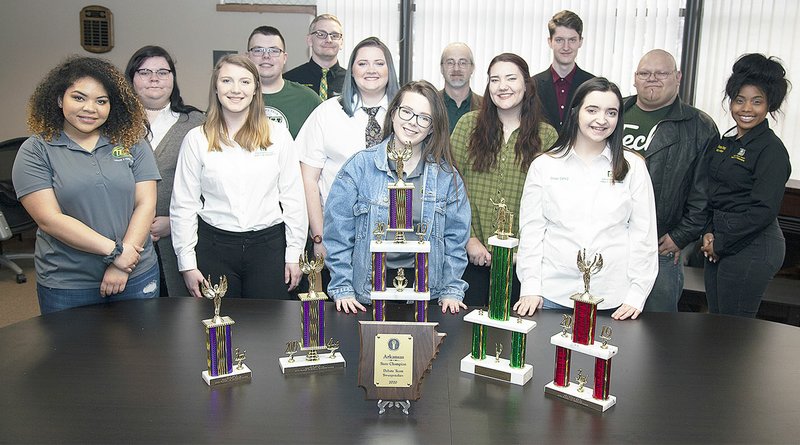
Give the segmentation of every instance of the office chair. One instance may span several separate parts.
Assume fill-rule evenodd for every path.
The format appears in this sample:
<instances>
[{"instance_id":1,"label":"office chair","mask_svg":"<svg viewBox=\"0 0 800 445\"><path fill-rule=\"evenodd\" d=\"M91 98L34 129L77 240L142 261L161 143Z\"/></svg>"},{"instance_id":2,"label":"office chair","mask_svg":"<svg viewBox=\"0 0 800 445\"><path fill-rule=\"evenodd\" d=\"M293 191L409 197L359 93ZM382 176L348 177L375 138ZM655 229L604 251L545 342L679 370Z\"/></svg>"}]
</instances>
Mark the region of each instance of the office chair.
<instances>
[{"instance_id":1,"label":"office chair","mask_svg":"<svg viewBox=\"0 0 800 445\"><path fill-rule=\"evenodd\" d=\"M0 266L9 267L16 275L16 283L25 283L27 279L22 270L13 260L22 259L33 259L34 253L3 254L2 247L2 242L33 228L37 226L35 222L25 210L21 203L17 199L13 186L11 172L15 158L20 146L27 138L21 137L0 142Z\"/></svg>"}]
</instances>

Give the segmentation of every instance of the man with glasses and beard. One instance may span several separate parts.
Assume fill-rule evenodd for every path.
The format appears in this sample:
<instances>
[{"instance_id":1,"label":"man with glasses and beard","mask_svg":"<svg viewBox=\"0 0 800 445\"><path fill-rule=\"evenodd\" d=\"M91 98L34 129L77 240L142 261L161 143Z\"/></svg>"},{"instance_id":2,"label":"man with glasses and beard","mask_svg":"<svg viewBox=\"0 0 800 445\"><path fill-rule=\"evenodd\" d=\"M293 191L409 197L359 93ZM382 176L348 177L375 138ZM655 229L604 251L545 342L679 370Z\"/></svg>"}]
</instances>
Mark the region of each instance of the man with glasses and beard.
<instances>
[{"instance_id":1,"label":"man with glasses and beard","mask_svg":"<svg viewBox=\"0 0 800 445\"><path fill-rule=\"evenodd\" d=\"M663 50L655 49L645 54L641 59L635 72L634 85L638 94L624 99L624 127L623 146L644 156L653 185L656 208L659 260L658 276L644 307L644 311L675 312L682 292L684 277L680 250L694 244L701 236L710 215L708 211L707 172L709 155L719 144L719 132L713 120L705 113L683 102L678 95L681 74L672 55Z\"/></svg>"}]
</instances>

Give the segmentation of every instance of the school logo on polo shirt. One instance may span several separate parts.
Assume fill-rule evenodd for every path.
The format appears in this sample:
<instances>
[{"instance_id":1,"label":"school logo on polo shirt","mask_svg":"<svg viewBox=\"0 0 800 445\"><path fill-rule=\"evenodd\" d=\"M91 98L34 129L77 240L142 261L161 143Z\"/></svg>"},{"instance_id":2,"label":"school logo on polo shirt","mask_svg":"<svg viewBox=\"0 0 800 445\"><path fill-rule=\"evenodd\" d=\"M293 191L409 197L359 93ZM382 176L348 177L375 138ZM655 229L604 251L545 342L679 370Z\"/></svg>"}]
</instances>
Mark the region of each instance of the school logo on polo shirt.
<instances>
[{"instance_id":1,"label":"school logo on polo shirt","mask_svg":"<svg viewBox=\"0 0 800 445\"><path fill-rule=\"evenodd\" d=\"M731 158L737 160L741 162L745 162L746 160L745 156L746 150L745 148L740 148L738 152L734 155L731 156Z\"/></svg>"},{"instance_id":2,"label":"school logo on polo shirt","mask_svg":"<svg viewBox=\"0 0 800 445\"><path fill-rule=\"evenodd\" d=\"M289 126L288 120L285 114L277 108L269 106L265 106L265 111L267 118L274 122L283 126L288 130Z\"/></svg>"},{"instance_id":3,"label":"school logo on polo shirt","mask_svg":"<svg viewBox=\"0 0 800 445\"><path fill-rule=\"evenodd\" d=\"M111 154L114 159L119 160L129 160L133 158L128 147L120 146L115 146L112 150Z\"/></svg>"}]
</instances>

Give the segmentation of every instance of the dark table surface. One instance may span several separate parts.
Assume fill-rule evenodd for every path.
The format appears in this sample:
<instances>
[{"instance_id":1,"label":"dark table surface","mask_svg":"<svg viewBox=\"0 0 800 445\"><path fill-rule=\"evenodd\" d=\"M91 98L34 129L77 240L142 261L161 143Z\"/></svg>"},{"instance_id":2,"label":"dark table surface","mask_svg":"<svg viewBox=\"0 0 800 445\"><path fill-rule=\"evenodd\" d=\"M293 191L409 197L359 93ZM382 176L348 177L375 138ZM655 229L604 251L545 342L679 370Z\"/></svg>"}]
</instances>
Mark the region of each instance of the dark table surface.
<instances>
[{"instance_id":1,"label":"dark table surface","mask_svg":"<svg viewBox=\"0 0 800 445\"><path fill-rule=\"evenodd\" d=\"M223 299L222 312L235 320L233 344L247 350L246 364L253 370L252 382L209 388L199 376L205 368L205 345L202 321L213 313L212 303L188 298L165 298L80 308L35 318L0 329L0 442L295 443L703 443L797 443L800 436L800 359L797 354L800 328L764 321L694 313L645 314L637 321L618 322L600 314L597 325L611 324L619 353L613 360L611 391L618 403L604 414L544 395L543 386L552 380L555 349L548 339L560 330L561 312L538 312L533 318L539 325L528 337L527 362L535 365L533 380L521 387L459 372L459 361L469 352L471 324L461 321L464 313L444 316L432 306L429 319L440 322L439 331L448 334L430 374L424 380L421 400L412 403L410 416L393 409L379 417L374 401L364 401L364 391L357 387L359 339L356 319L369 320L369 314L344 315L327 306L327 335L340 339L348 368L316 374L284 376L277 365L288 340L300 337L299 302ZM573 379L580 367L592 377L593 358L574 353ZM509 351L510 334L492 330L488 345L503 342Z\"/></svg>"}]
</instances>

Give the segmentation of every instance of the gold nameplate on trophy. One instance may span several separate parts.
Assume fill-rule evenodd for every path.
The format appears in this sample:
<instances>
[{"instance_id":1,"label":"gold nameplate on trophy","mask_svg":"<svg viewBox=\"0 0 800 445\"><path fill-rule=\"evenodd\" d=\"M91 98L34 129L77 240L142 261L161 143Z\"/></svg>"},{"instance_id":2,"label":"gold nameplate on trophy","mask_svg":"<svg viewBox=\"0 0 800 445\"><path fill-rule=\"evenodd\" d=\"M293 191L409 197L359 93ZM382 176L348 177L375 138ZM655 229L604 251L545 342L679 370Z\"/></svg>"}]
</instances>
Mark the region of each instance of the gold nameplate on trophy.
<instances>
[{"instance_id":1,"label":"gold nameplate on trophy","mask_svg":"<svg viewBox=\"0 0 800 445\"><path fill-rule=\"evenodd\" d=\"M375 387L408 387L412 386L414 348L414 337L406 334L376 334L375 339L374 381Z\"/></svg>"}]
</instances>

